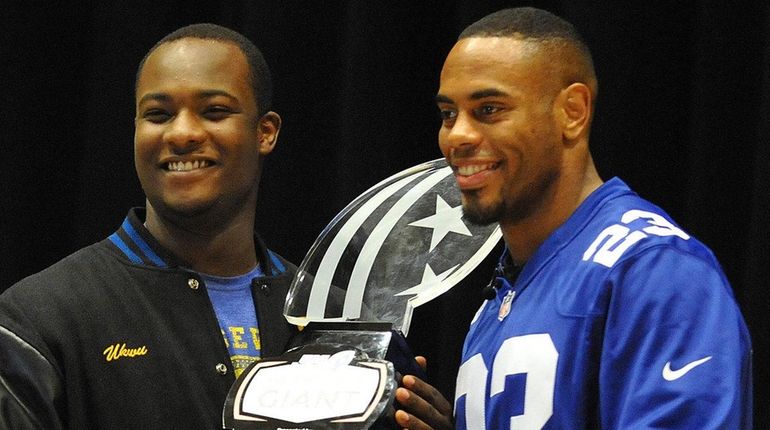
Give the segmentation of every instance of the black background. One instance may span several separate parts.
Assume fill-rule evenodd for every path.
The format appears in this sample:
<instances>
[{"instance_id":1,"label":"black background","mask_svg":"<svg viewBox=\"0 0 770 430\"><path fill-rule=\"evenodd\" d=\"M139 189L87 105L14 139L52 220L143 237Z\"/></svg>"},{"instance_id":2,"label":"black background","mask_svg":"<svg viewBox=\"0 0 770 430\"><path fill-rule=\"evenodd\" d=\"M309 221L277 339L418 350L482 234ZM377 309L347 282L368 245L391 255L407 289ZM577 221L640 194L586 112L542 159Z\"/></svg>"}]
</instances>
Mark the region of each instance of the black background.
<instances>
[{"instance_id":1,"label":"black background","mask_svg":"<svg viewBox=\"0 0 770 430\"><path fill-rule=\"evenodd\" d=\"M0 140L1 174L0 289L113 232L129 207L144 204L133 166L133 81L139 59L159 38L182 25L206 21L225 25L246 34L261 48L275 75L276 107L284 122L278 146L266 163L259 208L259 229L272 248L298 263L327 222L352 199L378 181L405 168L440 156L436 143L438 120L434 99L442 62L460 30L483 15L503 7L529 5L545 8L573 22L584 35L593 52L601 87L591 142L602 177L620 176L638 192L664 208L688 231L712 247L730 279L754 338L755 428L770 428L765 406L768 402L768 279L770 263L770 156L770 7L766 1L736 2L726 0L607 2L584 0L517 2L466 0L394 2L345 1L123 2L55 2L5 1L0 12ZM417 310L410 339L417 353L429 354L436 385L451 391L458 351L468 320L482 299L477 292L488 277L485 269L447 295Z\"/></svg>"}]
</instances>

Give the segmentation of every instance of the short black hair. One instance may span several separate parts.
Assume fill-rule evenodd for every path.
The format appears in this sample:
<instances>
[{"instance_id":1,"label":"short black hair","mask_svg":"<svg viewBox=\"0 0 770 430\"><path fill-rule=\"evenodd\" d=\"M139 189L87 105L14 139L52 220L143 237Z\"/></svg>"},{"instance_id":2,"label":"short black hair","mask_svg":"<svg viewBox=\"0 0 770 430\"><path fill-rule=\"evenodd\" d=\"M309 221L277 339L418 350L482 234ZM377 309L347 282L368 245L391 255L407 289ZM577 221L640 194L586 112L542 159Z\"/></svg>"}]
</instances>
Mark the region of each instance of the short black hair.
<instances>
[{"instance_id":1,"label":"short black hair","mask_svg":"<svg viewBox=\"0 0 770 430\"><path fill-rule=\"evenodd\" d=\"M561 38L573 40L578 43L582 43L582 38L572 24L547 11L531 7L521 7L505 9L492 13L486 16L470 25L460 34L459 39L470 37L515 37L541 39Z\"/></svg>"},{"instance_id":2,"label":"short black hair","mask_svg":"<svg viewBox=\"0 0 770 430\"><path fill-rule=\"evenodd\" d=\"M260 50L248 38L233 30L219 25L208 23L198 23L179 28L161 39L147 52L141 61L137 70L135 84L135 91L138 86L139 78L148 57L159 47L165 44L182 39L189 38L220 41L234 44L239 48L246 58L250 71L251 86L257 103L257 111L261 114L271 110L273 94L271 72Z\"/></svg>"},{"instance_id":3,"label":"short black hair","mask_svg":"<svg viewBox=\"0 0 770 430\"><path fill-rule=\"evenodd\" d=\"M474 37L511 37L533 42L547 49L553 49L557 51L561 60L570 63L573 67L564 78L569 81L581 81L588 84L596 91L596 76L591 53L583 38L572 24L548 11L531 7L520 7L500 10L484 17L470 25L459 35L458 40Z\"/></svg>"}]
</instances>

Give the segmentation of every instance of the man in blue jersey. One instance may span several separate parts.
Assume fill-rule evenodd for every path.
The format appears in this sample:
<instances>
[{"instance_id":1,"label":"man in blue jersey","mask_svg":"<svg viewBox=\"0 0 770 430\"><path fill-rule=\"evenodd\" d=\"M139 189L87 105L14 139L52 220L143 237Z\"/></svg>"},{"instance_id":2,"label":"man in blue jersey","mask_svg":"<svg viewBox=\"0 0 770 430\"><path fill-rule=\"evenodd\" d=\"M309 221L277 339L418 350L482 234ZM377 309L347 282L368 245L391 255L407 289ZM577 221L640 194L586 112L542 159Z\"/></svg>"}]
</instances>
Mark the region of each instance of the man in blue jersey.
<instances>
[{"instance_id":1,"label":"man in blue jersey","mask_svg":"<svg viewBox=\"0 0 770 430\"><path fill-rule=\"evenodd\" d=\"M589 51L572 25L545 11L526 7L498 11L467 27L449 54L442 69L437 100L443 122L439 132L439 147L454 170L467 219L477 223L500 223L506 246L486 299L474 318L465 342L454 402L454 420L457 429L625 429L634 428L699 429L751 429L751 347L747 329L728 282L711 251L676 225L664 211L636 195L617 177L604 182L595 169L589 150L589 133L598 86ZM412 415L399 411L396 418L403 427L412 428L447 427L446 408L431 388L416 378L408 377L396 397L419 412Z\"/></svg>"}]
</instances>

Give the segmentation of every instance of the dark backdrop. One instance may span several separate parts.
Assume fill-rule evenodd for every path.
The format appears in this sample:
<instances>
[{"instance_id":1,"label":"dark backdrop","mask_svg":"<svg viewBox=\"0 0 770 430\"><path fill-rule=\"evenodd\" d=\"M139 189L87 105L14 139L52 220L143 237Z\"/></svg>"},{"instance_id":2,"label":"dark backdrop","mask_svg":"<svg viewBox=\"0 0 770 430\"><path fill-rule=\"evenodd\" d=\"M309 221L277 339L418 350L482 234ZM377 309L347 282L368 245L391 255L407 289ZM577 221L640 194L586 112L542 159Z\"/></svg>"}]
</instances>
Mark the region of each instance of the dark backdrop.
<instances>
[{"instance_id":1,"label":"dark backdrop","mask_svg":"<svg viewBox=\"0 0 770 430\"><path fill-rule=\"evenodd\" d=\"M260 230L274 249L298 263L324 225L360 192L394 172L440 156L435 140L439 124L433 100L443 59L461 28L493 10L526 3L476 0L392 2L384 1L339 1L135 2L54 2L10 0L0 10L0 42L2 219L0 225L0 290L77 249L105 237L119 225L128 207L144 203L132 162L133 83L136 64L156 40L179 26L207 20L244 32L260 46L275 74L276 108L285 121L277 149L268 159L259 209ZM711 246L722 263L749 324L754 342L756 428L770 428L765 408L768 403L768 275L770 264L770 179L768 139L770 128L770 20L767 1L735 2L729 0L616 2L566 0L529 2L571 20L582 31L594 54L601 87L592 139L596 161L604 178L619 175L642 195L662 206L689 231ZM477 277L417 311L410 338L416 352L430 355L434 382L450 395L459 347L467 322L480 302L477 284L488 276L485 268Z\"/></svg>"}]
</instances>

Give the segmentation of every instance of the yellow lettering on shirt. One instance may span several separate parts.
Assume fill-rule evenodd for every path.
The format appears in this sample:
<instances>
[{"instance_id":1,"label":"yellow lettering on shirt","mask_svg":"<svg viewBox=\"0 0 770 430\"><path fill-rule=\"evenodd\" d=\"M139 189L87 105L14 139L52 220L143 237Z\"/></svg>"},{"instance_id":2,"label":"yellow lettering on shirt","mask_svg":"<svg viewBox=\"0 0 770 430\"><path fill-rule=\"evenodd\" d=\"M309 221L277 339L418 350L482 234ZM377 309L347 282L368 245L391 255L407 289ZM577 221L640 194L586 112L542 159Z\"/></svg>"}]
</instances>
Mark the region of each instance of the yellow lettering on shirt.
<instances>
[{"instance_id":1,"label":"yellow lettering on shirt","mask_svg":"<svg viewBox=\"0 0 770 430\"><path fill-rule=\"evenodd\" d=\"M228 327L231 334L233 342L233 347L237 349L244 349L248 348L248 344L241 339L244 333L243 327Z\"/></svg>"},{"instance_id":2,"label":"yellow lettering on shirt","mask_svg":"<svg viewBox=\"0 0 770 430\"><path fill-rule=\"evenodd\" d=\"M231 359L234 369L234 373L237 380L245 369L254 362L259 361L259 358L250 356L240 355L235 355L231 357Z\"/></svg>"},{"instance_id":3,"label":"yellow lettering on shirt","mask_svg":"<svg viewBox=\"0 0 770 430\"><path fill-rule=\"evenodd\" d=\"M258 329L254 327L250 327L250 331L254 347L257 351L261 351L261 342Z\"/></svg>"}]
</instances>

